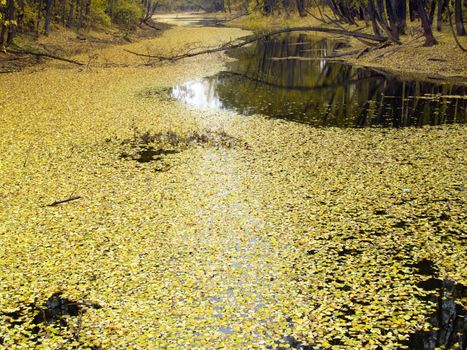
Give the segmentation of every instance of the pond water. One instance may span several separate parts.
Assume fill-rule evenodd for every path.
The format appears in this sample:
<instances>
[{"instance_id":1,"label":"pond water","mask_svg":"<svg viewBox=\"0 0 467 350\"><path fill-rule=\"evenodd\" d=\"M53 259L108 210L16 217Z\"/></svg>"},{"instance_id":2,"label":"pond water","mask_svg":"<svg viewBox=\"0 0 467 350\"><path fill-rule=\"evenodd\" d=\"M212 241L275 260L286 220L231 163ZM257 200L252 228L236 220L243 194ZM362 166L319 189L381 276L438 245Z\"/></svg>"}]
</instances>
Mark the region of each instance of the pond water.
<instances>
[{"instance_id":1,"label":"pond water","mask_svg":"<svg viewBox=\"0 0 467 350\"><path fill-rule=\"evenodd\" d=\"M313 37L303 34L295 35L291 34L260 42L231 52L231 56L238 60L227 65L227 69L214 76L186 82L172 88L172 96L195 108L228 110L248 115L259 114L320 126L356 127L375 126L392 127L434 125L449 123L465 123L467 118L467 86L411 80L406 80L389 73L373 69L363 68L323 58L336 52L345 42Z\"/></svg>"}]
</instances>

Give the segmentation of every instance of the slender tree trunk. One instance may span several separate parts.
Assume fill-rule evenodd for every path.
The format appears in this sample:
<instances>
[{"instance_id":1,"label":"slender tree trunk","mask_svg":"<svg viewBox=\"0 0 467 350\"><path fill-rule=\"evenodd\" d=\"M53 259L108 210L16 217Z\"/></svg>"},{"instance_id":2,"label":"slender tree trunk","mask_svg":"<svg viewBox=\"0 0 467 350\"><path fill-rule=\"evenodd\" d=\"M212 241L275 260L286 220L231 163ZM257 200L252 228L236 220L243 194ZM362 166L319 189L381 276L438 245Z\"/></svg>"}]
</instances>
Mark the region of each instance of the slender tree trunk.
<instances>
[{"instance_id":1,"label":"slender tree trunk","mask_svg":"<svg viewBox=\"0 0 467 350\"><path fill-rule=\"evenodd\" d=\"M365 20L364 9L361 7L359 7L358 12L358 16L359 20L363 21Z\"/></svg>"},{"instance_id":2,"label":"slender tree trunk","mask_svg":"<svg viewBox=\"0 0 467 350\"><path fill-rule=\"evenodd\" d=\"M247 14L249 13L250 0L245 0L244 3L244 13Z\"/></svg>"},{"instance_id":3,"label":"slender tree trunk","mask_svg":"<svg viewBox=\"0 0 467 350\"><path fill-rule=\"evenodd\" d=\"M328 0L328 5L331 9L331 10L338 21L340 21L342 20L341 16L342 17L334 1L332 0Z\"/></svg>"},{"instance_id":4,"label":"slender tree trunk","mask_svg":"<svg viewBox=\"0 0 467 350\"><path fill-rule=\"evenodd\" d=\"M4 41L4 39L6 31L6 26L4 24L0 24L0 48L1 50L4 46L5 39Z\"/></svg>"},{"instance_id":5,"label":"slender tree trunk","mask_svg":"<svg viewBox=\"0 0 467 350\"><path fill-rule=\"evenodd\" d=\"M61 4L61 10L60 21L63 26L67 25L66 24L67 11L66 4L67 3L66 1L62 1Z\"/></svg>"},{"instance_id":6,"label":"slender tree trunk","mask_svg":"<svg viewBox=\"0 0 467 350\"><path fill-rule=\"evenodd\" d=\"M44 33L47 37L49 35L50 29L51 13L53 0L46 0L46 9L45 18L44 29Z\"/></svg>"},{"instance_id":7,"label":"slender tree trunk","mask_svg":"<svg viewBox=\"0 0 467 350\"><path fill-rule=\"evenodd\" d=\"M2 20L1 22L0 20L0 49L3 49L4 47L5 37L6 31L6 27ZM0 7L0 17L2 18L6 18L6 9Z\"/></svg>"},{"instance_id":8,"label":"slender tree trunk","mask_svg":"<svg viewBox=\"0 0 467 350\"><path fill-rule=\"evenodd\" d=\"M372 25L373 31L376 36L381 36L381 31L380 31L376 17L375 9L373 0L368 0L368 12Z\"/></svg>"},{"instance_id":9,"label":"slender tree trunk","mask_svg":"<svg viewBox=\"0 0 467 350\"><path fill-rule=\"evenodd\" d=\"M74 19L74 1L71 1L69 7L69 12L68 16L67 25L68 28L72 28L73 27Z\"/></svg>"},{"instance_id":10,"label":"slender tree trunk","mask_svg":"<svg viewBox=\"0 0 467 350\"><path fill-rule=\"evenodd\" d=\"M40 34L40 24L42 17L42 12L43 0L39 0L38 3L37 21L36 28L36 33L38 37Z\"/></svg>"},{"instance_id":11,"label":"slender tree trunk","mask_svg":"<svg viewBox=\"0 0 467 350\"><path fill-rule=\"evenodd\" d=\"M273 5L271 0L265 0L263 4L263 13L267 15L271 14L273 11Z\"/></svg>"},{"instance_id":12,"label":"slender tree trunk","mask_svg":"<svg viewBox=\"0 0 467 350\"><path fill-rule=\"evenodd\" d=\"M84 8L83 4L83 0L77 0L77 4L79 1L79 11L77 27L77 31L80 32L81 29L83 24Z\"/></svg>"},{"instance_id":13,"label":"slender tree trunk","mask_svg":"<svg viewBox=\"0 0 467 350\"><path fill-rule=\"evenodd\" d=\"M429 15L429 20L430 26L432 26L434 21L434 16L437 0L431 0L431 3Z\"/></svg>"},{"instance_id":14,"label":"slender tree trunk","mask_svg":"<svg viewBox=\"0 0 467 350\"><path fill-rule=\"evenodd\" d=\"M409 0L409 14L410 20L412 23L415 19L415 14L417 6L416 3L417 0Z\"/></svg>"},{"instance_id":15,"label":"slender tree trunk","mask_svg":"<svg viewBox=\"0 0 467 350\"><path fill-rule=\"evenodd\" d=\"M14 0L8 0L7 3L7 14L6 18L10 21L9 25L8 26L8 32L6 44L7 46L11 44L13 41L14 37L16 33L16 25L10 22L15 20L15 16L14 9Z\"/></svg>"},{"instance_id":16,"label":"slender tree trunk","mask_svg":"<svg viewBox=\"0 0 467 350\"><path fill-rule=\"evenodd\" d=\"M85 13L85 25L87 29L90 25L91 19L90 20L91 12L91 1L93 0L86 0Z\"/></svg>"},{"instance_id":17,"label":"slender tree trunk","mask_svg":"<svg viewBox=\"0 0 467 350\"><path fill-rule=\"evenodd\" d=\"M436 44L437 43L433 35L430 23L425 11L423 0L416 0L417 9L421 22L425 37L425 42L424 46L432 46Z\"/></svg>"},{"instance_id":18,"label":"slender tree trunk","mask_svg":"<svg viewBox=\"0 0 467 350\"><path fill-rule=\"evenodd\" d=\"M305 7L304 0L296 0L296 4L298 12L301 18L306 16L306 12Z\"/></svg>"},{"instance_id":19,"label":"slender tree trunk","mask_svg":"<svg viewBox=\"0 0 467 350\"><path fill-rule=\"evenodd\" d=\"M437 18L437 31L441 31L442 21L442 17L444 6L444 0L437 0L438 5Z\"/></svg>"},{"instance_id":20,"label":"slender tree trunk","mask_svg":"<svg viewBox=\"0 0 467 350\"><path fill-rule=\"evenodd\" d=\"M455 5L455 21L457 33L458 36L465 36L466 32L463 24L462 1L460 0L455 0L454 7Z\"/></svg>"},{"instance_id":21,"label":"slender tree trunk","mask_svg":"<svg viewBox=\"0 0 467 350\"><path fill-rule=\"evenodd\" d=\"M384 15L384 5L383 0L376 0L377 7L377 11L375 8L376 16L376 17L381 26L391 40L397 42L398 40L395 36L394 38L393 32L390 27Z\"/></svg>"},{"instance_id":22,"label":"slender tree trunk","mask_svg":"<svg viewBox=\"0 0 467 350\"><path fill-rule=\"evenodd\" d=\"M386 10L387 14L390 24L391 32L394 38L394 39L399 40L399 25L397 19L396 21L395 8L393 1L391 0L386 0Z\"/></svg>"},{"instance_id":23,"label":"slender tree trunk","mask_svg":"<svg viewBox=\"0 0 467 350\"><path fill-rule=\"evenodd\" d=\"M291 16L290 15L290 0L282 0L282 4L287 17Z\"/></svg>"},{"instance_id":24,"label":"slender tree trunk","mask_svg":"<svg viewBox=\"0 0 467 350\"><path fill-rule=\"evenodd\" d=\"M406 25L407 5L407 0L395 0L395 10L396 18L398 25L398 29L400 34L404 34L405 33Z\"/></svg>"},{"instance_id":25,"label":"slender tree trunk","mask_svg":"<svg viewBox=\"0 0 467 350\"><path fill-rule=\"evenodd\" d=\"M24 15L25 5L24 0L18 0L18 7L17 22L18 26L17 27L21 30L19 31L23 31L24 27Z\"/></svg>"}]
</instances>

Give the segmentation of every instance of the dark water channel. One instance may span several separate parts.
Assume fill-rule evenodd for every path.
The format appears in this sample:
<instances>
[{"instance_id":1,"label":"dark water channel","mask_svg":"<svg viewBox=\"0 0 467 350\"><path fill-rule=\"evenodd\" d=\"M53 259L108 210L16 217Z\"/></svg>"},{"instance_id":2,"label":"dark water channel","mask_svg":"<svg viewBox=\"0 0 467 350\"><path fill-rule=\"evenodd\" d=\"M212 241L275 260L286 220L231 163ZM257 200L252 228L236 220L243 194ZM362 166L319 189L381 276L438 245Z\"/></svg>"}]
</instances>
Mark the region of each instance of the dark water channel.
<instances>
[{"instance_id":1,"label":"dark water channel","mask_svg":"<svg viewBox=\"0 0 467 350\"><path fill-rule=\"evenodd\" d=\"M435 125L450 123L465 123L467 118L467 86L404 79L389 73L372 69L362 68L322 58L333 53L346 43L342 42L303 35L288 35L260 42L254 45L235 50L229 54L238 60L228 64L227 69L214 76L199 80L186 82L172 88L172 96L195 108L222 109L249 115L257 113L318 126L357 127L374 126L393 127Z\"/></svg>"}]
</instances>

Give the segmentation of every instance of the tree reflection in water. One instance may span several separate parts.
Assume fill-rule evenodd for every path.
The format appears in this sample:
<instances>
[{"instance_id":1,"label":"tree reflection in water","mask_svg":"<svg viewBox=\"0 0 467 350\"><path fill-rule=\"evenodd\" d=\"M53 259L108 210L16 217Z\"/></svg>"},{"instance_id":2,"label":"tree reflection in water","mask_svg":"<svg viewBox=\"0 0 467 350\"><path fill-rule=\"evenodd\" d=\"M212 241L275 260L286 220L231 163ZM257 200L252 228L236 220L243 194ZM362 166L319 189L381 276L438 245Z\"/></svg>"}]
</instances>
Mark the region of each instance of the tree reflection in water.
<instances>
[{"instance_id":1,"label":"tree reflection in water","mask_svg":"<svg viewBox=\"0 0 467 350\"><path fill-rule=\"evenodd\" d=\"M424 81L404 80L388 73L328 60L321 57L330 55L344 43L321 38L314 38L303 34L285 36L258 43L252 46L235 50L231 54L237 61L229 64L228 69L214 76L195 82L188 82L173 88L173 96L197 108L219 108L231 110L244 114L259 114L306 123L316 126L358 127L373 126L395 127L431 125L465 122L467 105L466 87L449 84L436 84Z\"/></svg>"}]
</instances>

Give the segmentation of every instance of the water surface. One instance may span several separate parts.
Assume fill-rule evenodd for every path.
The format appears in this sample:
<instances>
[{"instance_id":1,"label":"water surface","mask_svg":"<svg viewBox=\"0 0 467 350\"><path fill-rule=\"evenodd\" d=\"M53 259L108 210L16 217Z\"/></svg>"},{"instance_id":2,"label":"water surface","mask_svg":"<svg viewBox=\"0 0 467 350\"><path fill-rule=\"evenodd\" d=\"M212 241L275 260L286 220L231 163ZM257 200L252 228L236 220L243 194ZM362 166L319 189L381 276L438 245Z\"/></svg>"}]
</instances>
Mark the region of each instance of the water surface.
<instances>
[{"instance_id":1,"label":"water surface","mask_svg":"<svg viewBox=\"0 0 467 350\"><path fill-rule=\"evenodd\" d=\"M408 126L438 125L448 123L464 123L466 119L467 99L465 86L416 80L405 80L392 74L374 69L364 68L326 59L346 43L338 41L304 35L290 35L263 41L251 46L235 50L229 54L238 60L228 64L227 69L214 76L192 81L173 87L172 96L195 108L231 110L243 114L263 114L271 117L286 119L318 126L358 127L371 126L399 127Z\"/></svg>"}]
</instances>

